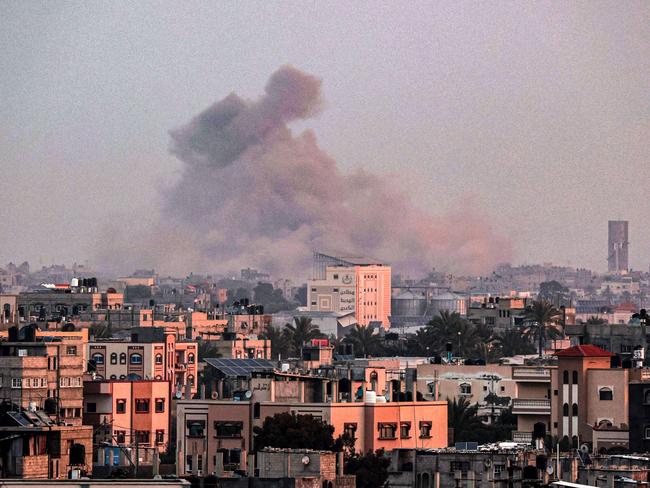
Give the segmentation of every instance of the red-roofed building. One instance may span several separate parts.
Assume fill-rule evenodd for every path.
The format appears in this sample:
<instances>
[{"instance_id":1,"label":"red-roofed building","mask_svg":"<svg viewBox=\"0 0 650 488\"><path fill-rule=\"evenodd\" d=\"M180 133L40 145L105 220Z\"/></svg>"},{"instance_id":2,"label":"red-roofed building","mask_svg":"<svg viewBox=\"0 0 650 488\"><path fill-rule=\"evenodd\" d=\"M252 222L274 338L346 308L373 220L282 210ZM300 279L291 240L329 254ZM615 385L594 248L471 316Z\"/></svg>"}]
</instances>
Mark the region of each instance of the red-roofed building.
<instances>
[{"instance_id":1,"label":"red-roofed building","mask_svg":"<svg viewBox=\"0 0 650 488\"><path fill-rule=\"evenodd\" d=\"M617 446L627 447L629 435L628 418L628 391L629 369L611 368L612 353L594 345L585 344L575 346L556 353L558 360L558 389L554 391L553 421L559 438L567 437L575 447L584 443L592 443L595 450Z\"/></svg>"}]
</instances>

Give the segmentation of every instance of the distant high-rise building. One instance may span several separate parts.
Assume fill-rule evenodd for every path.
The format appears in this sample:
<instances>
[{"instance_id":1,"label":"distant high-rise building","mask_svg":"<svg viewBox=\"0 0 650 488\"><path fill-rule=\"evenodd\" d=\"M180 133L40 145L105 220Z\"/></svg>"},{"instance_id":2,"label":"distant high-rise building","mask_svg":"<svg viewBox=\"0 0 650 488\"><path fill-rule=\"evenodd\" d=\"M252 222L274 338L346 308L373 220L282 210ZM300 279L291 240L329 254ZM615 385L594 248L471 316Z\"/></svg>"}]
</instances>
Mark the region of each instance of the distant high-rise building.
<instances>
[{"instance_id":1,"label":"distant high-rise building","mask_svg":"<svg viewBox=\"0 0 650 488\"><path fill-rule=\"evenodd\" d=\"M628 270L628 221L608 221L608 272L624 272Z\"/></svg>"}]
</instances>

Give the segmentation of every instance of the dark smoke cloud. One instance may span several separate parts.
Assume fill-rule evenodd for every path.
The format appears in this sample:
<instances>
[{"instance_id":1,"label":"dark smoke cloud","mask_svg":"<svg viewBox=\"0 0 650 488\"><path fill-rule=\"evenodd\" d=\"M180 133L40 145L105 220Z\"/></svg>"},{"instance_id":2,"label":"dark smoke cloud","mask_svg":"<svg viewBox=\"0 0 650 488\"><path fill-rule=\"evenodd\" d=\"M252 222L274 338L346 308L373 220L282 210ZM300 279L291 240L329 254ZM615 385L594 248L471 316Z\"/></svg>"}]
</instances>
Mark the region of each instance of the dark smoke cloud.
<instances>
[{"instance_id":1,"label":"dark smoke cloud","mask_svg":"<svg viewBox=\"0 0 650 488\"><path fill-rule=\"evenodd\" d=\"M342 173L334 160L319 148L314 134L310 130L294 136L286 124L316 115L321 107L321 80L285 65L272 75L261 98L251 102L232 94L208 108L186 125L171 132L171 152L185 164L179 182L166 196L162 225L168 229L158 243L173 245L175 252L155 250L158 257L168 258L161 268L173 261L177 270L184 265L213 270L234 270L243 265L251 265L282 275L304 276L309 269L312 251L317 250L375 257L391 263L395 269L407 272L424 272L434 266L469 272L484 271L509 255L508 245L493 235L484 218L468 208L462 208L450 215L432 216L415 208L393 180L360 169L349 174Z\"/></svg>"}]
</instances>

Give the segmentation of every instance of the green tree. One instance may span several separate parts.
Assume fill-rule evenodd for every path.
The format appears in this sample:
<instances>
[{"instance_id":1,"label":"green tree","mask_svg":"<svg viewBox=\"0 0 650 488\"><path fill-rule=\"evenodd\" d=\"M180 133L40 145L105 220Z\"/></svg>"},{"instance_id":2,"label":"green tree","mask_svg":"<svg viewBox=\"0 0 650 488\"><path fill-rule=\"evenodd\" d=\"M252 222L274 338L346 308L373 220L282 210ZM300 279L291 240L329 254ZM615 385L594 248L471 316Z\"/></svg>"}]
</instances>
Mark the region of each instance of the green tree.
<instances>
[{"instance_id":1,"label":"green tree","mask_svg":"<svg viewBox=\"0 0 650 488\"><path fill-rule=\"evenodd\" d=\"M453 428L455 442L472 441L477 440L478 436L477 433L482 430L483 424L477 415L478 405L471 405L465 397L461 397L452 401L448 401L448 427Z\"/></svg>"},{"instance_id":2,"label":"green tree","mask_svg":"<svg viewBox=\"0 0 650 488\"><path fill-rule=\"evenodd\" d=\"M380 351L381 347L379 335L374 334L373 330L366 326L362 326L357 323L352 330L348 334L344 341L353 345L354 351L356 357L366 357L369 355L375 355Z\"/></svg>"},{"instance_id":3,"label":"green tree","mask_svg":"<svg viewBox=\"0 0 650 488\"><path fill-rule=\"evenodd\" d=\"M607 323L608 322L604 319L596 316L591 316L587 319L586 324L589 325L603 325Z\"/></svg>"},{"instance_id":4,"label":"green tree","mask_svg":"<svg viewBox=\"0 0 650 488\"><path fill-rule=\"evenodd\" d=\"M535 348L529 339L523 336L520 331L512 330L508 330L503 333L496 336L495 341L495 345L499 355L502 357L509 357L519 355L531 354L535 352Z\"/></svg>"},{"instance_id":5,"label":"green tree","mask_svg":"<svg viewBox=\"0 0 650 488\"><path fill-rule=\"evenodd\" d=\"M301 306L306 306L307 304L307 285L302 285L301 287L297 288L294 294L294 300Z\"/></svg>"},{"instance_id":6,"label":"green tree","mask_svg":"<svg viewBox=\"0 0 650 488\"><path fill-rule=\"evenodd\" d=\"M377 450L375 453L369 451L362 455L354 455L346 462L345 469L345 474L356 475L356 488L378 488L386 486L386 482L388 478L388 469L390 465L390 459L386 457L384 450Z\"/></svg>"},{"instance_id":7,"label":"green tree","mask_svg":"<svg viewBox=\"0 0 650 488\"><path fill-rule=\"evenodd\" d=\"M481 339L475 326L463 318L456 312L451 312L443 310L427 324L428 332L432 339L432 346L434 350L441 354L444 349L447 342L451 343L456 355L460 357L466 357L475 353L477 349L477 345Z\"/></svg>"},{"instance_id":8,"label":"green tree","mask_svg":"<svg viewBox=\"0 0 650 488\"><path fill-rule=\"evenodd\" d=\"M559 325L563 313L550 302L546 300L535 301L526 310L524 324L524 335L538 344L539 357L542 358L544 345L547 339L557 338L563 335Z\"/></svg>"},{"instance_id":9,"label":"green tree","mask_svg":"<svg viewBox=\"0 0 650 488\"><path fill-rule=\"evenodd\" d=\"M205 360L205 358L215 358L222 357L213 341L200 339L197 340L198 346L197 354L199 363Z\"/></svg>"},{"instance_id":10,"label":"green tree","mask_svg":"<svg viewBox=\"0 0 650 488\"><path fill-rule=\"evenodd\" d=\"M321 332L316 325L312 323L312 319L309 317L294 317L294 324L286 324L285 327L289 348L293 355L299 355L304 344L306 342L321 336Z\"/></svg>"},{"instance_id":11,"label":"green tree","mask_svg":"<svg viewBox=\"0 0 650 488\"><path fill-rule=\"evenodd\" d=\"M284 412L276 414L272 417L266 417L261 427L254 427L254 449L258 451L267 447L298 449L307 449L333 451L336 447L333 436L334 427L310 415L297 415L293 413Z\"/></svg>"},{"instance_id":12,"label":"green tree","mask_svg":"<svg viewBox=\"0 0 650 488\"><path fill-rule=\"evenodd\" d=\"M282 358L282 356L287 354L287 352L290 348L290 338L287 329L280 329L269 325L262 337L271 341L271 355L272 359Z\"/></svg>"},{"instance_id":13,"label":"green tree","mask_svg":"<svg viewBox=\"0 0 650 488\"><path fill-rule=\"evenodd\" d=\"M565 304L566 299L569 289L557 281L553 280L552 281L544 282L540 283L540 290L537 296L538 300L545 300L558 305Z\"/></svg>"}]
</instances>

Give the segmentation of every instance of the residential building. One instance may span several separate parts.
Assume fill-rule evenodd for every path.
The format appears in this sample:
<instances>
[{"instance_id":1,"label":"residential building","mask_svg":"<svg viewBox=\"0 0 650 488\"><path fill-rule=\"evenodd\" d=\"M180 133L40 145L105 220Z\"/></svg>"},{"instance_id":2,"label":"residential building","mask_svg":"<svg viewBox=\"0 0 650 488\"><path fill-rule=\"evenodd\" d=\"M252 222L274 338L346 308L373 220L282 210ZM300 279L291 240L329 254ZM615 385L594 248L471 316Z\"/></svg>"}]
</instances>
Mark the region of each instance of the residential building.
<instances>
[{"instance_id":1,"label":"residential building","mask_svg":"<svg viewBox=\"0 0 650 488\"><path fill-rule=\"evenodd\" d=\"M84 423L95 426L95 445L134 446L155 448L165 453L170 441L170 408L171 394L169 381L161 380L95 380L84 382Z\"/></svg>"},{"instance_id":2,"label":"residential building","mask_svg":"<svg viewBox=\"0 0 650 488\"><path fill-rule=\"evenodd\" d=\"M95 368L95 378L100 379L114 380L119 379L149 379L171 381L173 394L177 392L185 393L187 387L193 395L197 390L196 380L198 376L197 365L198 346L196 342L186 341L177 341L174 329L152 327L141 327L133 329L130 343L113 340L92 341L87 344L87 356Z\"/></svg>"},{"instance_id":3,"label":"residential building","mask_svg":"<svg viewBox=\"0 0 650 488\"><path fill-rule=\"evenodd\" d=\"M523 324L527 302L526 298L512 297L487 297L483 302L479 303L474 302L470 304L467 313L467 319L474 324L488 326L496 330L501 331L510 330Z\"/></svg>"},{"instance_id":4,"label":"residential building","mask_svg":"<svg viewBox=\"0 0 650 488\"><path fill-rule=\"evenodd\" d=\"M285 412L301 415L311 415L333 425L335 438L347 431L356 439L355 448L359 453L378 449L413 448L417 447L430 448L447 446L447 401L429 402L356 402L334 403L230 401L226 400L178 400L177 407L177 471L178 475L194 473L205 474L215 472L222 465L216 454L221 453L224 472L231 472L238 469L246 470L246 454L251 451L253 440L253 427L261 425L266 417Z\"/></svg>"}]
</instances>

